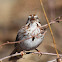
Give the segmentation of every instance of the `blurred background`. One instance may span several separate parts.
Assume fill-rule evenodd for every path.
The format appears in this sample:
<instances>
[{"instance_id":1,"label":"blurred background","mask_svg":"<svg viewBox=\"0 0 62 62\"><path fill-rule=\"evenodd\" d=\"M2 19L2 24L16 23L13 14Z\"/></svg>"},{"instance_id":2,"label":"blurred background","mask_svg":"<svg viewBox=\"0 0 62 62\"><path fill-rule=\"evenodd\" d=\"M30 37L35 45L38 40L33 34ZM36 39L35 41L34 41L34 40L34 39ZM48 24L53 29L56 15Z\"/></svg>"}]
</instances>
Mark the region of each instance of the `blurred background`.
<instances>
[{"instance_id":1,"label":"blurred background","mask_svg":"<svg viewBox=\"0 0 62 62\"><path fill-rule=\"evenodd\" d=\"M47 23L45 18L44 15L40 2L40 0L0 0L0 45L3 44L3 43L8 41L13 42L15 41L18 30L22 27L21 26L25 25L25 24L27 20L29 15L32 14L37 14L40 19L41 24L43 25ZM62 15L62 0L43 0L44 7L48 17L49 21L50 21L57 17ZM48 27L47 32L42 43L38 48L41 52L44 52L55 53L55 51L52 38L50 32L49 28ZM29 54L31 55L24 55L23 58L18 60L17 62L46 62L52 60L56 58L56 56L42 55L41 57L35 54L33 55ZM53 31L57 46L57 48L60 54L61 52L62 54L62 22L58 23L56 23L51 25ZM1 48L0 49L0 58L4 57L10 54L14 48L14 44L10 45L6 45ZM2 61L5 62L9 62L7 58L6 60ZM35 51L34 49L33 51Z\"/></svg>"}]
</instances>

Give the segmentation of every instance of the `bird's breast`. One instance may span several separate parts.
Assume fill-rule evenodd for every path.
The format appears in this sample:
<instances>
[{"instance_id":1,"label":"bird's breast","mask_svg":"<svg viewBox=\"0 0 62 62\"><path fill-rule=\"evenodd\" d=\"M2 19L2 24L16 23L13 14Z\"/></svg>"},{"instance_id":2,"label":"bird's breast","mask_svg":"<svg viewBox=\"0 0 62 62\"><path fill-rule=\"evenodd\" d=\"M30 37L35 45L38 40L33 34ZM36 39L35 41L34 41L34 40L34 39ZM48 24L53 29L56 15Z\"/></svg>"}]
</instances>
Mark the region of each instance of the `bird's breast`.
<instances>
[{"instance_id":1,"label":"bird's breast","mask_svg":"<svg viewBox=\"0 0 62 62\"><path fill-rule=\"evenodd\" d=\"M23 38L25 39L26 38L30 38L24 41L22 43L21 41L21 45L20 43L22 49L27 50L31 50L37 48L41 43L44 37L40 32L41 32L39 28L33 28L31 29L32 28L28 29L25 35L29 35ZM36 37L37 33L39 37ZM30 37L34 35L35 36L31 38ZM23 46L23 47L22 48L22 46Z\"/></svg>"}]
</instances>

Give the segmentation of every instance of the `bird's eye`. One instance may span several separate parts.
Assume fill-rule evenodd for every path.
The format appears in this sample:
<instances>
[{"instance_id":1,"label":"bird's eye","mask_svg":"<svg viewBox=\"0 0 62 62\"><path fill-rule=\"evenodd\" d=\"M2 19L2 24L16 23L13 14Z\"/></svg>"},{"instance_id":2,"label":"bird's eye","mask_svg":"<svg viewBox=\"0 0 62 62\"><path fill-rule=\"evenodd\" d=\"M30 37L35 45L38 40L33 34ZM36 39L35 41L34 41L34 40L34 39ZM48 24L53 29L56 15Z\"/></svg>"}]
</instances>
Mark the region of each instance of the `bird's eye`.
<instances>
[{"instance_id":1,"label":"bird's eye","mask_svg":"<svg viewBox=\"0 0 62 62\"><path fill-rule=\"evenodd\" d=\"M40 21L39 23L41 23Z\"/></svg>"}]
</instances>

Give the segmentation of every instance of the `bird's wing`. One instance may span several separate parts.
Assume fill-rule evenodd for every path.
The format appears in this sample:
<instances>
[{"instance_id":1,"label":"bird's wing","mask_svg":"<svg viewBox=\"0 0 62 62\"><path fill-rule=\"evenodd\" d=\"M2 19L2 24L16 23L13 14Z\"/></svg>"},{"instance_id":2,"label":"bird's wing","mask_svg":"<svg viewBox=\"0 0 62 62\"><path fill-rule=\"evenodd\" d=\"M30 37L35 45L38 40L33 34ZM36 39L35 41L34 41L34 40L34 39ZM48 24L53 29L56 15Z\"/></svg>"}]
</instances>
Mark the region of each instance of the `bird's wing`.
<instances>
[{"instance_id":1,"label":"bird's wing","mask_svg":"<svg viewBox=\"0 0 62 62\"><path fill-rule=\"evenodd\" d=\"M18 32L16 38L15 42L16 41L18 41L22 40L26 31L25 28L21 28ZM16 42L15 47L17 44Z\"/></svg>"}]
</instances>

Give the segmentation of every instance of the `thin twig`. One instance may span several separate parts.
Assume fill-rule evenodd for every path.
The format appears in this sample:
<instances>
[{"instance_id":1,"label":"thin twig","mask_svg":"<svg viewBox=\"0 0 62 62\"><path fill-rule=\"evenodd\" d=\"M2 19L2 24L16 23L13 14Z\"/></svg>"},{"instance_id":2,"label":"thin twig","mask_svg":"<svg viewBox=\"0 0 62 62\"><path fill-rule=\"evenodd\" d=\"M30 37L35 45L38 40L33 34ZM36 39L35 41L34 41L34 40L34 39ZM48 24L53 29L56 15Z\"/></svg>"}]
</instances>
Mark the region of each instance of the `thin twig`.
<instances>
[{"instance_id":1,"label":"thin twig","mask_svg":"<svg viewBox=\"0 0 62 62\"><path fill-rule=\"evenodd\" d=\"M53 60L49 61L46 62L62 62L61 57L57 58Z\"/></svg>"},{"instance_id":2,"label":"thin twig","mask_svg":"<svg viewBox=\"0 0 62 62\"><path fill-rule=\"evenodd\" d=\"M11 42L7 41L7 42L0 45L0 47L1 47L8 44L13 44L22 42L31 38L35 37L39 38L41 36L37 36L42 32L38 33L37 35L34 35L25 39L15 42ZM41 35L45 35L46 31L45 32Z\"/></svg>"},{"instance_id":3,"label":"thin twig","mask_svg":"<svg viewBox=\"0 0 62 62\"><path fill-rule=\"evenodd\" d=\"M61 22L62 20L62 15L58 17L53 20L51 20L50 24L49 22L50 25L56 23L57 22ZM48 24L46 24L41 27L44 28L42 27L48 28Z\"/></svg>"},{"instance_id":4,"label":"thin twig","mask_svg":"<svg viewBox=\"0 0 62 62\"><path fill-rule=\"evenodd\" d=\"M58 21L53 20L49 23L50 25L56 23L57 22L61 22L62 20L58 20ZM44 24L46 25L42 25L41 28L43 28L47 29L48 28L48 24Z\"/></svg>"},{"instance_id":5,"label":"thin twig","mask_svg":"<svg viewBox=\"0 0 62 62\"><path fill-rule=\"evenodd\" d=\"M37 54L48 55L56 56L58 55L54 53L50 53L42 52L25 52L25 54L33 54L31 53ZM21 55L21 53L15 53L15 54L4 57L0 59L0 61L1 61L8 58L16 56ZM62 57L62 54L59 54L60 57Z\"/></svg>"},{"instance_id":6,"label":"thin twig","mask_svg":"<svg viewBox=\"0 0 62 62\"><path fill-rule=\"evenodd\" d=\"M46 62L57 62L55 58L54 60L48 61Z\"/></svg>"},{"instance_id":7,"label":"thin twig","mask_svg":"<svg viewBox=\"0 0 62 62\"><path fill-rule=\"evenodd\" d=\"M31 38L35 36L36 37L38 37L38 33L37 35L32 36L23 40L15 42L11 42L7 41L7 42L0 45L0 47L5 46L3 45L10 44L19 43L26 40ZM35 54L39 54L46 55L50 55L57 56L57 54L51 53L38 52L26 52L26 54L34 53ZM1 61L8 58L19 55L21 55L21 53L15 53L17 54L10 55L0 59L0 61ZM61 18L59 17L55 19L51 22L49 23L51 24L62 21L62 20L57 20ZM44 25L38 28L42 28L47 27L48 29L48 24L46 24ZM62 57L62 55L60 54L58 55ZM46 33L42 34L45 35L45 34Z\"/></svg>"},{"instance_id":8,"label":"thin twig","mask_svg":"<svg viewBox=\"0 0 62 62\"><path fill-rule=\"evenodd\" d=\"M1 48L3 46L8 44L20 43L21 42L31 38L35 36L32 36L23 40L17 41L17 42L10 42L8 41L7 42L0 45ZM46 29L48 28L48 24L46 24L38 28L45 28ZM56 23L56 21L54 20L52 22L50 22L50 24ZM59 22L62 21L62 20L58 20ZM37 34L38 35L38 34ZM36 35L35 35L36 36Z\"/></svg>"}]
</instances>

